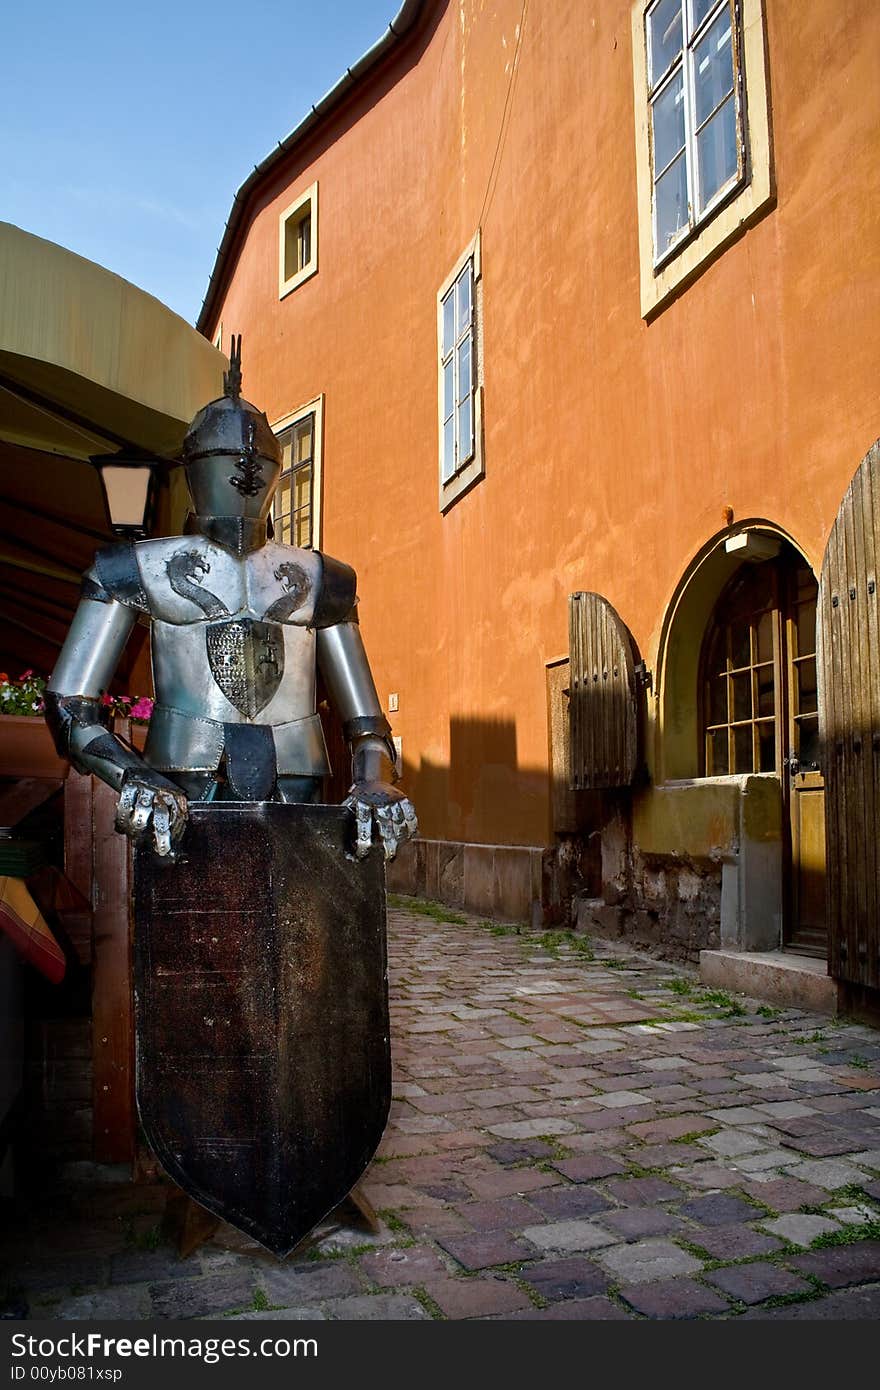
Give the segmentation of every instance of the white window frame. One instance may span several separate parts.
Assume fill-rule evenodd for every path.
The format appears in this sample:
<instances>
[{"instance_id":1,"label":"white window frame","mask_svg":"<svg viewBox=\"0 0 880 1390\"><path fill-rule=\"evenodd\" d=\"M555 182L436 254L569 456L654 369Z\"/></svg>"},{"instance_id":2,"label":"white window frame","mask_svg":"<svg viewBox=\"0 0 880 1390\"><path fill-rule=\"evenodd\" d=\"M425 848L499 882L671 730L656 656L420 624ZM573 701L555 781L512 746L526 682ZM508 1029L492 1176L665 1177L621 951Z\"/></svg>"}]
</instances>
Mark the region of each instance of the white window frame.
<instances>
[{"instance_id":1,"label":"white window frame","mask_svg":"<svg viewBox=\"0 0 880 1390\"><path fill-rule=\"evenodd\" d=\"M717 0L698 27L691 29L692 0L683 0L683 53L652 88L649 82L648 17L660 0L637 0L632 10L632 30L641 299L642 315L647 318L691 280L731 241L768 211L776 198L772 180L763 0L733 0L732 40L735 46L734 69L734 100L737 105L737 172L718 190L697 216L694 192L698 171L696 139L692 115L693 49L719 16L728 0ZM686 146L690 221L670 247L655 251L654 171L651 132L651 105L681 70L684 74Z\"/></svg>"},{"instance_id":2,"label":"white window frame","mask_svg":"<svg viewBox=\"0 0 880 1390\"><path fill-rule=\"evenodd\" d=\"M275 421L272 425L273 432L279 437L309 416L314 416L311 500L311 542L306 548L317 550L321 549L322 535L323 452L323 431L324 397L323 393L306 404ZM273 502L272 514L274 522L276 508Z\"/></svg>"},{"instance_id":3,"label":"white window frame","mask_svg":"<svg viewBox=\"0 0 880 1390\"><path fill-rule=\"evenodd\" d=\"M478 231L472 241L460 256L438 291L437 300L438 462L440 511L445 511L477 481L484 476L483 443L482 376L483 347L482 338L482 276L480 235ZM453 291L457 281L467 266L471 265L471 297L470 320L463 330L456 333L451 352L444 354L444 302ZM471 385L471 438L463 450L458 436L459 407L466 397L459 398L458 364L460 348L466 339L470 341ZM455 441L455 466L450 476L444 477L444 429L447 418L452 418ZM453 412L451 417L445 417L445 369L451 362L453 369Z\"/></svg>"},{"instance_id":4,"label":"white window frame","mask_svg":"<svg viewBox=\"0 0 880 1390\"><path fill-rule=\"evenodd\" d=\"M284 298L318 271L318 183L314 182L295 199L279 216L279 300ZM308 258L290 275L286 275L288 229L298 227L308 214L310 221L310 242Z\"/></svg>"}]
</instances>

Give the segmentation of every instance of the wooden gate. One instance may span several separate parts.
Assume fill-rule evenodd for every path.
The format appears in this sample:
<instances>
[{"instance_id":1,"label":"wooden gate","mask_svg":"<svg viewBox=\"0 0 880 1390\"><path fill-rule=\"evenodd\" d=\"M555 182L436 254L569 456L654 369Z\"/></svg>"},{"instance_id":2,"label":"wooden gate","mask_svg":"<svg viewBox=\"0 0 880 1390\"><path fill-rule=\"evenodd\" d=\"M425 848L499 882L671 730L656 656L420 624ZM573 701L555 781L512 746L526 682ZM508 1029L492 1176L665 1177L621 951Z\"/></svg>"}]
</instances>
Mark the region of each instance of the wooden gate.
<instances>
[{"instance_id":1,"label":"wooden gate","mask_svg":"<svg viewBox=\"0 0 880 1390\"><path fill-rule=\"evenodd\" d=\"M571 787L576 790L631 786L637 766L636 676L630 634L612 606L597 593L576 593L569 596L570 683L569 688Z\"/></svg>"},{"instance_id":2,"label":"wooden gate","mask_svg":"<svg viewBox=\"0 0 880 1390\"><path fill-rule=\"evenodd\" d=\"M827 909L830 940L830 974L855 984L880 988L880 847L877 840L880 811L880 632L878 628L877 564L880 553L880 440L869 451L855 475L841 505L825 551L819 590L817 649L818 693L826 791Z\"/></svg>"}]
</instances>

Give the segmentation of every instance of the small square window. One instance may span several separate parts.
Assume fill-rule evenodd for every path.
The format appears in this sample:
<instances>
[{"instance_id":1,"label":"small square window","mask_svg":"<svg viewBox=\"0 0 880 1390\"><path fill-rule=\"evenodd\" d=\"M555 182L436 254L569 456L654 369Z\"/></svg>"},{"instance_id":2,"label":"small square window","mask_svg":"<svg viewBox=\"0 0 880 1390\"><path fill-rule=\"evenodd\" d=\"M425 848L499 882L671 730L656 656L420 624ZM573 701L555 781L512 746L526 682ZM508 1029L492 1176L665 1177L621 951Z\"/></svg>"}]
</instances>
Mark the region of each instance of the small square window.
<instances>
[{"instance_id":1,"label":"small square window","mask_svg":"<svg viewBox=\"0 0 880 1390\"><path fill-rule=\"evenodd\" d=\"M318 205L318 185L315 183L281 214L279 221L279 299L284 297L317 271Z\"/></svg>"}]
</instances>

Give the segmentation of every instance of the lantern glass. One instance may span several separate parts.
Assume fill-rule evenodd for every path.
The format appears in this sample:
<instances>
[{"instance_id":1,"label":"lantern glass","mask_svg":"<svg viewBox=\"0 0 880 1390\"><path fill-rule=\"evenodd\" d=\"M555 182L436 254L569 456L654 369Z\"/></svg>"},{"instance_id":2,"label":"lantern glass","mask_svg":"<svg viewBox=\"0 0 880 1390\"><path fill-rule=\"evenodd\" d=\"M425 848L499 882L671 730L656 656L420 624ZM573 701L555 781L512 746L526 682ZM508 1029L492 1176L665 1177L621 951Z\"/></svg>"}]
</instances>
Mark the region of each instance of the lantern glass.
<instances>
[{"instance_id":1,"label":"lantern glass","mask_svg":"<svg viewBox=\"0 0 880 1390\"><path fill-rule=\"evenodd\" d=\"M114 529L144 531L146 526L146 517L153 468L148 464L131 466L104 464L101 469L111 523Z\"/></svg>"}]
</instances>

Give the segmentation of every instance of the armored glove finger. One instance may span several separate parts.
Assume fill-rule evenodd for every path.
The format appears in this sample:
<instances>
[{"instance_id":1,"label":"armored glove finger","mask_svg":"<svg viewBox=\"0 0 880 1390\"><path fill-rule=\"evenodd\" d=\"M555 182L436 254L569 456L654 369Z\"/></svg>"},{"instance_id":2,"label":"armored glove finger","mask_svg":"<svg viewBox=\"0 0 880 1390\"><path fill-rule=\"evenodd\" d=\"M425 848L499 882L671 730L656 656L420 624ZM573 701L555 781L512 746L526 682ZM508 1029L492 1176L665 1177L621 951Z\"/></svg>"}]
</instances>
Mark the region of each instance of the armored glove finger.
<instances>
[{"instance_id":1,"label":"armored glove finger","mask_svg":"<svg viewBox=\"0 0 880 1390\"><path fill-rule=\"evenodd\" d=\"M154 792L147 788L142 788L138 792L130 817L130 823L131 831L134 835L138 835L147 829L154 807Z\"/></svg>"},{"instance_id":2,"label":"armored glove finger","mask_svg":"<svg viewBox=\"0 0 880 1390\"><path fill-rule=\"evenodd\" d=\"M155 852L162 857L166 857L172 853L171 825L171 812L169 806L166 802L161 802L154 807L152 821L152 827Z\"/></svg>"},{"instance_id":3,"label":"armored glove finger","mask_svg":"<svg viewBox=\"0 0 880 1390\"><path fill-rule=\"evenodd\" d=\"M356 818L356 829L355 856L360 859L366 857L370 850L372 841L372 808L366 803L359 801L354 801L353 806Z\"/></svg>"},{"instance_id":4,"label":"armored glove finger","mask_svg":"<svg viewBox=\"0 0 880 1390\"><path fill-rule=\"evenodd\" d=\"M395 856L398 846L398 832L395 814L396 806L375 807L375 816L386 861L390 860Z\"/></svg>"},{"instance_id":5,"label":"armored glove finger","mask_svg":"<svg viewBox=\"0 0 880 1390\"><path fill-rule=\"evenodd\" d=\"M410 839L415 837L418 832L418 820L414 807L407 797L399 804L403 816L406 832L404 839Z\"/></svg>"}]
</instances>

